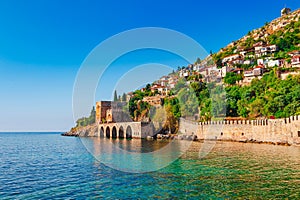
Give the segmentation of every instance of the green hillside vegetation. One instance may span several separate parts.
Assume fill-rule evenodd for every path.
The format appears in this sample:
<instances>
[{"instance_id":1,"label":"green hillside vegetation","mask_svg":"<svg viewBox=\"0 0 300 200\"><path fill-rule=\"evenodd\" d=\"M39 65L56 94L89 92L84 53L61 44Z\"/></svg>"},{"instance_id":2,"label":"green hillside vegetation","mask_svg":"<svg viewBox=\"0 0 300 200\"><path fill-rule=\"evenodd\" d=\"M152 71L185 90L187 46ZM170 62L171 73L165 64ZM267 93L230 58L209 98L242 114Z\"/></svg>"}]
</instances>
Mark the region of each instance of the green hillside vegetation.
<instances>
[{"instance_id":1,"label":"green hillside vegetation","mask_svg":"<svg viewBox=\"0 0 300 200\"><path fill-rule=\"evenodd\" d=\"M282 118L300 114L300 75L296 76L290 76L285 80L278 79L275 70L265 74L261 80L255 78L249 86L230 85L225 88L226 94L226 116L233 117L242 117L252 119L259 117L269 117L273 116L277 118ZM195 82L190 85L190 87L195 93L198 99L200 121L207 121L212 119L220 114L225 113L223 105L217 105L224 99L216 100L215 95L212 99L212 90L222 90L221 86L217 86L213 84L199 83ZM194 105L188 102L193 100L192 95L187 95L185 100L183 96L179 95L177 103L170 103L174 107L173 115L177 117L183 115L179 112L182 110L192 110L186 109L178 109L178 107L186 106L183 104L179 104L180 101L186 101L188 105Z\"/></svg>"},{"instance_id":2,"label":"green hillside vegetation","mask_svg":"<svg viewBox=\"0 0 300 200\"><path fill-rule=\"evenodd\" d=\"M154 95L152 94L150 89L150 85L148 84L146 87L146 91L144 92L137 90L133 93L134 95L129 101L128 106L130 115L133 120L137 121L143 118L148 116L148 113L150 109L150 105L146 102L142 101L144 96L150 96Z\"/></svg>"},{"instance_id":3,"label":"green hillside vegetation","mask_svg":"<svg viewBox=\"0 0 300 200\"><path fill-rule=\"evenodd\" d=\"M278 79L274 70L265 74L261 80L255 79L252 82L250 86L230 86L226 88L227 96L227 116L241 116L246 118L267 117L275 116L277 118L282 118L300 114L300 75L296 76L290 76L285 80Z\"/></svg>"},{"instance_id":4,"label":"green hillside vegetation","mask_svg":"<svg viewBox=\"0 0 300 200\"><path fill-rule=\"evenodd\" d=\"M285 25L284 29L272 34L267 38L266 37L266 42L270 44L275 44L278 46L279 50L276 54L275 52L275 58L288 58L290 57L286 54L289 52L293 50L300 50L300 47L298 46L300 39L300 21L296 22L292 22L286 26Z\"/></svg>"},{"instance_id":5,"label":"green hillside vegetation","mask_svg":"<svg viewBox=\"0 0 300 200\"><path fill-rule=\"evenodd\" d=\"M90 125L95 123L95 113L96 115L95 107L93 107L90 113L90 116L88 117L83 117L77 120L76 123L76 127L82 127Z\"/></svg>"}]
</instances>

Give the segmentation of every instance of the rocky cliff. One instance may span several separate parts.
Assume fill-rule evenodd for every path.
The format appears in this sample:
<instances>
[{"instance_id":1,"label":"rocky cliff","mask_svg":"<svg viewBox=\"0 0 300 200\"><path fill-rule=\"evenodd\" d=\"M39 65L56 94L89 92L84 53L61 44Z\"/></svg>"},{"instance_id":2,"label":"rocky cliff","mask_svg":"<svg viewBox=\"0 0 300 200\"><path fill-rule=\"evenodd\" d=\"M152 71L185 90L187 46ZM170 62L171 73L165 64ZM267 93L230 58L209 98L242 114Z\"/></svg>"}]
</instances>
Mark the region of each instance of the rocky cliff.
<instances>
[{"instance_id":1,"label":"rocky cliff","mask_svg":"<svg viewBox=\"0 0 300 200\"><path fill-rule=\"evenodd\" d=\"M64 136L68 136L83 137L94 136L97 131L98 128L96 124L92 124L92 125L81 127L75 127L71 129L71 130L67 132L62 134Z\"/></svg>"}]
</instances>

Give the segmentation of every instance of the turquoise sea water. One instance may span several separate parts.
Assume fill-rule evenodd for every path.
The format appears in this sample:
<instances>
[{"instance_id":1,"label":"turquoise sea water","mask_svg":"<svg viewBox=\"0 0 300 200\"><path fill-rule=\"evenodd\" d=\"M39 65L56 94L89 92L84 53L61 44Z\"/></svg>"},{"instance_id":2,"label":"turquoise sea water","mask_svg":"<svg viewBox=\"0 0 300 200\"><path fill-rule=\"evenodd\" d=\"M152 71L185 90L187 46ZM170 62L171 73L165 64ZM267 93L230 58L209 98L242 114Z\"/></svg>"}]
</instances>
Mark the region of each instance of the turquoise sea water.
<instances>
[{"instance_id":1,"label":"turquoise sea water","mask_svg":"<svg viewBox=\"0 0 300 200\"><path fill-rule=\"evenodd\" d=\"M0 133L0 199L97 199L101 198L110 199L150 199L154 198L169 199L284 199L300 199L300 147L275 146L271 145L218 142L207 156L201 159L198 158L198 152L202 144L197 142L193 143L189 151L180 158L167 167L151 173L136 174L123 172L112 169L102 164L93 157L86 149L79 138L71 137L63 137L56 133ZM143 148L147 151L167 145L163 142L153 141L143 142L141 146L133 146L134 141L125 141L121 144L137 148ZM97 139L90 138L94 143Z\"/></svg>"}]
</instances>

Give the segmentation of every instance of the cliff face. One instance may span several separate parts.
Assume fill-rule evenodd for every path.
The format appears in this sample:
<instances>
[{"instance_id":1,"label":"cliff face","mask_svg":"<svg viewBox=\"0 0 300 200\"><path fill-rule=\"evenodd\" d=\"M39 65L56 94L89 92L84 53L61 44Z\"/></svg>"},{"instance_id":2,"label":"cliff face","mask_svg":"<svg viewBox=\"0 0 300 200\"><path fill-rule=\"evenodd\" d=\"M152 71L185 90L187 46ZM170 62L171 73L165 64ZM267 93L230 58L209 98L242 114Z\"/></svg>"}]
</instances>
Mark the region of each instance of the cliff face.
<instances>
[{"instance_id":1,"label":"cliff face","mask_svg":"<svg viewBox=\"0 0 300 200\"><path fill-rule=\"evenodd\" d=\"M61 134L64 136L69 136L82 137L95 136L97 134L97 130L98 128L96 124L93 124L88 126L82 127L77 127L73 128L69 131L65 133Z\"/></svg>"}]
</instances>

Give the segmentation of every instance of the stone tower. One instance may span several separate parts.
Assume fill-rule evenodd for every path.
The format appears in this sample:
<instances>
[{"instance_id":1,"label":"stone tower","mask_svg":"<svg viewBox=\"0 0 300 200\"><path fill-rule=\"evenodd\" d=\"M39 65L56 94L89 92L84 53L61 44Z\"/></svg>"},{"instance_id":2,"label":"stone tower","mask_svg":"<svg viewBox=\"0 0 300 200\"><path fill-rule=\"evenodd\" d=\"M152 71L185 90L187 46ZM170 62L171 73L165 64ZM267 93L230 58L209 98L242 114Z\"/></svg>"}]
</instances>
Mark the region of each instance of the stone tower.
<instances>
[{"instance_id":1,"label":"stone tower","mask_svg":"<svg viewBox=\"0 0 300 200\"><path fill-rule=\"evenodd\" d=\"M284 7L281 11L281 16L287 15L291 13L291 9L289 8Z\"/></svg>"},{"instance_id":2,"label":"stone tower","mask_svg":"<svg viewBox=\"0 0 300 200\"><path fill-rule=\"evenodd\" d=\"M111 103L113 102L109 101L98 101L100 102L96 102L96 122L98 123L102 123L103 121L107 121L107 111L110 110L111 110L111 105L112 107Z\"/></svg>"}]
</instances>

